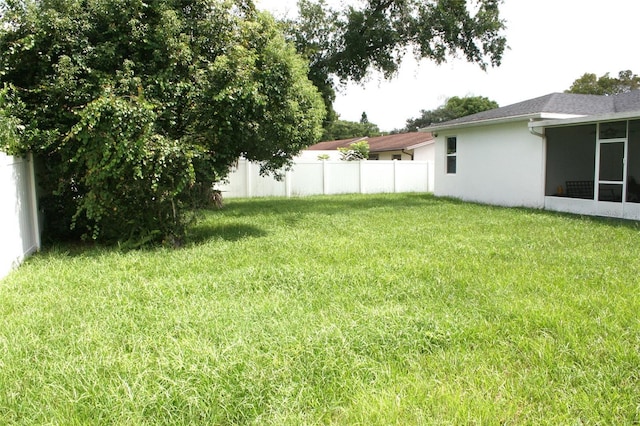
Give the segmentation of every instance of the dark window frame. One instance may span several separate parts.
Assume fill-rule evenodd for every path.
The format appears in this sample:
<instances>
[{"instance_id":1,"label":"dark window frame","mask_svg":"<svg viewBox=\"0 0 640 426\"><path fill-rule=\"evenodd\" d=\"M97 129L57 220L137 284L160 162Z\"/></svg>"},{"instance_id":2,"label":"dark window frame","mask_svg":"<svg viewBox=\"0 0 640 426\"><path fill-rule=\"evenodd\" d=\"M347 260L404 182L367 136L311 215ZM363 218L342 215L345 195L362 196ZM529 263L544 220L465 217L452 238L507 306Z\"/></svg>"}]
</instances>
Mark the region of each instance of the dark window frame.
<instances>
[{"instance_id":1,"label":"dark window frame","mask_svg":"<svg viewBox=\"0 0 640 426\"><path fill-rule=\"evenodd\" d=\"M457 146L457 136L451 136L445 138L446 158L446 174L452 175L457 174L457 157L458 153Z\"/></svg>"}]
</instances>

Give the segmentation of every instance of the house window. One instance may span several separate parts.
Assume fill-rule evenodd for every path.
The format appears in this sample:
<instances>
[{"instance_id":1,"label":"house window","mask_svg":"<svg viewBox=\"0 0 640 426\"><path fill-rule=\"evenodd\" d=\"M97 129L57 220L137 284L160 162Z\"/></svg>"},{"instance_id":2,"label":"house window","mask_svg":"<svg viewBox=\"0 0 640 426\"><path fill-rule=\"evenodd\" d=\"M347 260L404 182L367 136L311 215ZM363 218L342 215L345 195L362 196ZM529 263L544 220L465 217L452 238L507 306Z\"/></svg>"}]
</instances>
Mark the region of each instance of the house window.
<instances>
[{"instance_id":1,"label":"house window","mask_svg":"<svg viewBox=\"0 0 640 426\"><path fill-rule=\"evenodd\" d=\"M447 162L446 169L447 174L456 174L457 166L457 139L454 135L454 137L446 137L447 158Z\"/></svg>"},{"instance_id":2,"label":"house window","mask_svg":"<svg viewBox=\"0 0 640 426\"><path fill-rule=\"evenodd\" d=\"M368 159L369 160L379 160L379 154L369 154Z\"/></svg>"},{"instance_id":3,"label":"house window","mask_svg":"<svg viewBox=\"0 0 640 426\"><path fill-rule=\"evenodd\" d=\"M401 154L393 154L392 156L392 160L401 160L402 158Z\"/></svg>"}]
</instances>

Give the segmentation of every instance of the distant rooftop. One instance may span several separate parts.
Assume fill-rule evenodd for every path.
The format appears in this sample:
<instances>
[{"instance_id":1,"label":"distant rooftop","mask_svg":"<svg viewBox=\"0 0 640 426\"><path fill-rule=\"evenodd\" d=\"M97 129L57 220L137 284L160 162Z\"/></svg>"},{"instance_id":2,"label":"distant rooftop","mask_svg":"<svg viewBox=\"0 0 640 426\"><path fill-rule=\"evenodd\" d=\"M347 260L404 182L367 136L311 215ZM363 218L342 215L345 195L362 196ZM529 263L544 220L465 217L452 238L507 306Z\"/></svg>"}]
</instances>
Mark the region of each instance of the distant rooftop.
<instances>
[{"instance_id":1,"label":"distant rooftop","mask_svg":"<svg viewBox=\"0 0 640 426\"><path fill-rule=\"evenodd\" d=\"M367 140L371 152L375 152L396 151L410 148L416 145L432 141L433 137L430 133L420 132L412 132L410 133L396 134L383 136L355 138L331 141L320 142L307 148L309 150L336 150L341 147L347 147L351 144L363 140Z\"/></svg>"}]
</instances>

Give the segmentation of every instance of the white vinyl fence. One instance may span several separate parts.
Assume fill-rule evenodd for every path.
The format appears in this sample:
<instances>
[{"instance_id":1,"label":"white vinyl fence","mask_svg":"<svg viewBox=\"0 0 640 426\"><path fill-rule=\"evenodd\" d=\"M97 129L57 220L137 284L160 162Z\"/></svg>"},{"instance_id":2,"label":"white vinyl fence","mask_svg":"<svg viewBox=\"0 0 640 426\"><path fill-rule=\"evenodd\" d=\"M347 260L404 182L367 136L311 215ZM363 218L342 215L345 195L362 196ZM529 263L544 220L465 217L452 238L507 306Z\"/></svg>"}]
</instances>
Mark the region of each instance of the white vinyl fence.
<instances>
[{"instance_id":1,"label":"white vinyl fence","mask_svg":"<svg viewBox=\"0 0 640 426\"><path fill-rule=\"evenodd\" d=\"M1 237L0 262L0 279L6 276L11 270L22 262L27 256L40 249L40 240L35 187L34 168L32 159L8 156L0 152L0 233Z\"/></svg>"},{"instance_id":2,"label":"white vinyl fence","mask_svg":"<svg viewBox=\"0 0 640 426\"><path fill-rule=\"evenodd\" d=\"M235 169L230 175L227 183L218 185L217 189L221 190L224 198L281 196L288 197L299 196L356 193L367 193L433 192L433 168L431 162L411 161L358 161L352 162L338 161L298 160L294 163L293 169L287 172L282 180L278 181L271 177L260 177L259 172L259 165L241 159Z\"/></svg>"}]
</instances>

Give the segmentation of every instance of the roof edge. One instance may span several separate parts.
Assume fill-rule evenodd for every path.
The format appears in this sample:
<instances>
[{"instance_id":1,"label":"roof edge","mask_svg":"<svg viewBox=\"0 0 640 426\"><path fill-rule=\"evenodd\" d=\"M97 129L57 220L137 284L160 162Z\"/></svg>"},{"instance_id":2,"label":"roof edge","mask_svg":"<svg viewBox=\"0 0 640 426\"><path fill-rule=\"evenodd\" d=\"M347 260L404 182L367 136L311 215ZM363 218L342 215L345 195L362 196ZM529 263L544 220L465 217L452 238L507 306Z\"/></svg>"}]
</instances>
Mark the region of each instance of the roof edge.
<instances>
[{"instance_id":1,"label":"roof edge","mask_svg":"<svg viewBox=\"0 0 640 426\"><path fill-rule=\"evenodd\" d=\"M537 128L563 126L577 124L586 124L605 121L620 120L636 118L640 118L640 111L626 111L628 112L600 114L584 116L577 116L565 118L550 118L540 121L535 121L529 122L528 127L531 128Z\"/></svg>"},{"instance_id":2,"label":"roof edge","mask_svg":"<svg viewBox=\"0 0 640 426\"><path fill-rule=\"evenodd\" d=\"M422 142L406 147L406 149L415 149L428 145L433 144L435 143L435 139L430 139L430 140Z\"/></svg>"},{"instance_id":3,"label":"roof edge","mask_svg":"<svg viewBox=\"0 0 640 426\"><path fill-rule=\"evenodd\" d=\"M540 113L533 113L514 116L489 119L468 122L448 124L444 123L439 125L431 126L419 129L420 132L434 132L453 129L460 129L472 127L484 126L521 121L542 120L555 120L579 117L585 117L581 115L569 114L547 113L542 112Z\"/></svg>"}]
</instances>

